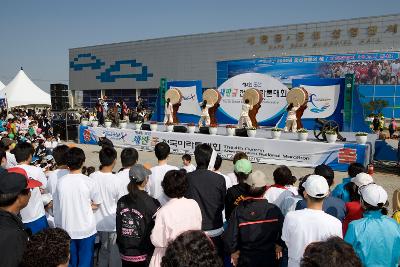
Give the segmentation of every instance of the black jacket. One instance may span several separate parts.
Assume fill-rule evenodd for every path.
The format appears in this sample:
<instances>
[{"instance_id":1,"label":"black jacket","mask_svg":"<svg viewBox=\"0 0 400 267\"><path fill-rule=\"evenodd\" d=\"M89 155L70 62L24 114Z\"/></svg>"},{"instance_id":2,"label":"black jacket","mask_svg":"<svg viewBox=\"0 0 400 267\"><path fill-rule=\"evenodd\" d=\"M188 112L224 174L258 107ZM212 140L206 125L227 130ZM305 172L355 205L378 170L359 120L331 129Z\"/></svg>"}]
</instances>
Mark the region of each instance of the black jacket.
<instances>
[{"instance_id":1,"label":"black jacket","mask_svg":"<svg viewBox=\"0 0 400 267\"><path fill-rule=\"evenodd\" d=\"M187 198L194 199L198 204L201 210L202 216L202 230L205 231L217 229L223 226L222 213L224 206L226 191L226 185L224 177L211 171L204 169L198 169L187 174L188 188L186 195Z\"/></svg>"},{"instance_id":2,"label":"black jacket","mask_svg":"<svg viewBox=\"0 0 400 267\"><path fill-rule=\"evenodd\" d=\"M22 221L15 215L9 212L0 209L0 266L5 267L9 267L18 266L23 256L26 246L28 240L28 236L24 229Z\"/></svg>"},{"instance_id":3,"label":"black jacket","mask_svg":"<svg viewBox=\"0 0 400 267\"><path fill-rule=\"evenodd\" d=\"M243 199L245 199L248 189L248 185L244 183L240 184L238 184L233 186L227 190L227 192L225 200L225 217L227 221L228 221L235 207L237 207Z\"/></svg>"},{"instance_id":4,"label":"black jacket","mask_svg":"<svg viewBox=\"0 0 400 267\"><path fill-rule=\"evenodd\" d=\"M230 254L240 249L239 266L276 266L277 264L275 257L275 244L283 245L283 241L280 239L282 230L284 218L279 208L273 204L269 203L266 199L260 198L248 198L240 203L234 210L228 222L228 226L224 234L224 244L226 252Z\"/></svg>"},{"instance_id":5,"label":"black jacket","mask_svg":"<svg viewBox=\"0 0 400 267\"><path fill-rule=\"evenodd\" d=\"M125 256L138 256L147 255L148 261L151 257L154 249L150 239L151 232L154 226L154 221L155 215L161 204L155 199L151 197L144 191L138 191L135 200L130 195L126 195L120 198L117 203L116 220L117 243L120 253Z\"/></svg>"}]
</instances>

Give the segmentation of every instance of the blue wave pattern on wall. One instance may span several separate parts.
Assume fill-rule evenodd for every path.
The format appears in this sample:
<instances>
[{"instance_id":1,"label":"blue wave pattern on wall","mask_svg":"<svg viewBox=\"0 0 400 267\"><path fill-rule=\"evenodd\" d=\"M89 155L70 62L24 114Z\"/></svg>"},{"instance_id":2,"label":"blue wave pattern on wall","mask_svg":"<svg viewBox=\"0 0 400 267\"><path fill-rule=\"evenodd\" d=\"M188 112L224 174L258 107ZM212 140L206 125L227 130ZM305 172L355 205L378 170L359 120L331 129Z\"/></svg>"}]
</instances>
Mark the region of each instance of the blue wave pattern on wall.
<instances>
[{"instance_id":1,"label":"blue wave pattern on wall","mask_svg":"<svg viewBox=\"0 0 400 267\"><path fill-rule=\"evenodd\" d=\"M95 78L103 82L114 82L118 79L133 79L137 81L147 81L149 77L153 77L153 73L149 73L148 66L145 66L141 63L134 60L117 60ZM79 54L75 57L73 61L70 61L70 68L76 71L81 71L85 68L89 68L93 70L100 70L105 66L105 62L98 58L94 55L90 53L86 53L84 54ZM134 72L113 74L114 72L120 72L123 65L127 65L136 70ZM80 63L83 59L87 59L89 58L91 62L87 63Z\"/></svg>"},{"instance_id":2,"label":"blue wave pattern on wall","mask_svg":"<svg viewBox=\"0 0 400 267\"><path fill-rule=\"evenodd\" d=\"M93 70L97 69L101 69L101 67L105 65L105 61L104 63L101 59L97 59L97 57L96 56L91 54L92 53L88 53L84 54L80 54L76 57L75 57L73 61L70 61L70 68L74 69L74 71L80 71L84 69L82 68L90 68ZM79 63L81 59L86 59L89 58L93 62L87 63Z\"/></svg>"},{"instance_id":3,"label":"blue wave pattern on wall","mask_svg":"<svg viewBox=\"0 0 400 267\"><path fill-rule=\"evenodd\" d=\"M98 79L102 82L115 82L116 79L127 78L135 79L137 81L147 81L149 77L153 77L153 74L148 72L148 67L143 65L135 60L119 60L121 61L117 61L107 69L98 76L96 76L96 79ZM135 68L139 68L142 70L138 73L115 74L112 73L115 72L119 72L121 69L121 65L130 65L130 67Z\"/></svg>"}]
</instances>

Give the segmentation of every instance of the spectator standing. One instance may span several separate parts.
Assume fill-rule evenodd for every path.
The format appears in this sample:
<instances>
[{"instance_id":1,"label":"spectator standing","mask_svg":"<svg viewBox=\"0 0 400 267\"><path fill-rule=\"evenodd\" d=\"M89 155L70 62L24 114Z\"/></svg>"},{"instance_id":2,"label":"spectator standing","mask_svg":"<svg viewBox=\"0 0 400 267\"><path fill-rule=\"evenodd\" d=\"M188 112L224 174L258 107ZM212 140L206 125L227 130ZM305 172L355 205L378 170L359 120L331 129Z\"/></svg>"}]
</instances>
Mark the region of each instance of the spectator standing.
<instances>
[{"instance_id":1,"label":"spectator standing","mask_svg":"<svg viewBox=\"0 0 400 267\"><path fill-rule=\"evenodd\" d=\"M70 173L60 178L57 185L54 201L58 203L60 210L60 215L55 217L55 225L67 231L71 238L70 253L71 254L70 261L70 266L92 266L93 262L94 247L96 230L96 221L93 211L97 210L102 201L99 190L94 180L80 172L85 161L85 155L82 149L74 147L67 152L66 158Z\"/></svg>"},{"instance_id":2,"label":"spectator standing","mask_svg":"<svg viewBox=\"0 0 400 267\"><path fill-rule=\"evenodd\" d=\"M220 169L222 165L222 158L218 153L215 160L215 162L213 170L214 172L223 176L225 180L226 188L227 190L232 187L232 185L230 177L226 175L221 172L220 173Z\"/></svg>"},{"instance_id":3,"label":"spectator standing","mask_svg":"<svg viewBox=\"0 0 400 267\"><path fill-rule=\"evenodd\" d=\"M15 155L11 153L11 150L15 147L16 143L15 141L9 138L2 138L1 140L1 144L2 148L6 151L6 155L7 161L6 168L10 168L15 166L18 164L16 160Z\"/></svg>"},{"instance_id":4,"label":"spectator standing","mask_svg":"<svg viewBox=\"0 0 400 267\"><path fill-rule=\"evenodd\" d=\"M286 244L288 248L288 254L289 258L288 265L290 267L300 266L300 262L305 249L307 245L313 242L324 240L332 236L342 237L342 225L340 221L334 217L324 212L322 208L324 199L329 193L329 185L324 177L317 175L310 175L305 183L303 184L305 189L305 196L307 203L307 208L290 212L286 215L283 226L282 235L282 239Z\"/></svg>"},{"instance_id":5,"label":"spectator standing","mask_svg":"<svg viewBox=\"0 0 400 267\"><path fill-rule=\"evenodd\" d=\"M353 178L360 173L364 173L366 172L365 168L362 164L358 163L351 163L348 168L348 173L349 177L347 178L343 178L342 183L338 184L334 189L331 194L331 196L342 199L346 204L348 202L352 200L350 200L350 194L345 188L346 184L350 183Z\"/></svg>"},{"instance_id":6,"label":"spectator standing","mask_svg":"<svg viewBox=\"0 0 400 267\"><path fill-rule=\"evenodd\" d=\"M212 240L221 258L223 257L223 242L221 236L223 232L223 223L222 212L224 208L224 203L226 191L225 179L220 175L210 171L214 166L216 154L209 144L199 144L194 151L197 167L196 171L187 174L188 184L188 189L186 195L187 198L194 199L198 204L202 213L202 229Z\"/></svg>"},{"instance_id":7,"label":"spectator standing","mask_svg":"<svg viewBox=\"0 0 400 267\"><path fill-rule=\"evenodd\" d=\"M350 223L344 240L352 246L361 260L363 265L367 267L372 266L397 266L400 259L400 225L395 221L387 216L387 208L386 210L388 196L386 192L381 186L374 184L370 184L360 188L361 204L364 210L364 218L354 221Z\"/></svg>"},{"instance_id":8,"label":"spectator standing","mask_svg":"<svg viewBox=\"0 0 400 267\"><path fill-rule=\"evenodd\" d=\"M323 209L326 213L331 215L337 218L342 222L345 216L346 212L345 205L344 201L338 198L337 198L330 195L324 198L323 205ZM334 181L334 173L332 169L328 166L323 164L316 167L314 173L315 175L319 175L325 178L330 188ZM300 200L296 206L296 210L303 209L307 207L307 200Z\"/></svg>"},{"instance_id":9,"label":"spectator standing","mask_svg":"<svg viewBox=\"0 0 400 267\"><path fill-rule=\"evenodd\" d=\"M130 168L136 164L139 158L139 155L136 149L132 148L124 148L121 153L121 160L122 170L120 170L117 174L117 175L120 180L122 188L124 195L128 194L128 190L127 187L130 182L129 174Z\"/></svg>"},{"instance_id":10,"label":"spectator standing","mask_svg":"<svg viewBox=\"0 0 400 267\"><path fill-rule=\"evenodd\" d=\"M48 223L45 214L45 212L41 196L41 189L45 189L47 185L47 179L44 173L40 167L29 165L31 163L34 150L33 146L28 143L18 143L13 151L15 156L18 163L17 167L24 169L29 177L38 181L42 184L41 188L37 187L32 189L31 196L28 204L25 208L21 210L21 214L22 220L26 228L30 230L34 234L48 227Z\"/></svg>"},{"instance_id":11,"label":"spectator standing","mask_svg":"<svg viewBox=\"0 0 400 267\"><path fill-rule=\"evenodd\" d=\"M128 266L148 266L150 260L154 249L150 240L150 235L153 228L155 215L161 204L155 199L149 196L144 189L151 173L152 172L140 164L135 164L130 170L129 174L131 181L128 186L128 194L120 198L117 203L116 220L117 240L123 267Z\"/></svg>"},{"instance_id":12,"label":"spectator standing","mask_svg":"<svg viewBox=\"0 0 400 267\"><path fill-rule=\"evenodd\" d=\"M178 168L174 166L168 165L168 159L170 152L170 148L168 144L164 142L161 142L155 145L155 154L158 160L158 165L151 168L151 174L149 177L149 181L146 187L146 191L154 198L155 198L163 205L169 200L164 193L162 188L161 183L164 178L164 176L168 171L173 170L178 170Z\"/></svg>"},{"instance_id":13,"label":"spectator standing","mask_svg":"<svg viewBox=\"0 0 400 267\"><path fill-rule=\"evenodd\" d=\"M68 169L66 156L69 149L69 147L65 145L62 145L58 146L54 149L52 154L56 164L56 169L49 174L48 177L47 192L53 195L55 194L58 181L61 177L69 173L69 169Z\"/></svg>"},{"instance_id":14,"label":"spectator standing","mask_svg":"<svg viewBox=\"0 0 400 267\"><path fill-rule=\"evenodd\" d=\"M289 189L285 186L289 184L292 178L292 174L290 170L287 166L281 166L274 170L273 175L274 181L275 183L269 187L267 189L264 196L268 201L270 203L276 204L275 203L279 196L285 191Z\"/></svg>"},{"instance_id":15,"label":"spectator standing","mask_svg":"<svg viewBox=\"0 0 400 267\"><path fill-rule=\"evenodd\" d=\"M390 136L390 140L391 139L393 138L393 134L397 131L397 124L395 119L393 118L392 118L388 128Z\"/></svg>"},{"instance_id":16,"label":"spectator standing","mask_svg":"<svg viewBox=\"0 0 400 267\"><path fill-rule=\"evenodd\" d=\"M245 183L249 185L249 189L247 193L248 197L239 204L234 210L228 222L228 225L224 237L225 248L231 257L231 260L234 266L250 266L254 267L273 266L279 266L276 255L276 245L283 246L280 237L282 232L283 216L279 208L262 197L265 192L267 183L265 174L257 170L251 174Z\"/></svg>"},{"instance_id":17,"label":"spectator standing","mask_svg":"<svg viewBox=\"0 0 400 267\"><path fill-rule=\"evenodd\" d=\"M19 173L9 172L4 172L0 174L0 266L13 267L19 266L21 260L28 240L28 234L24 231L24 226L18 215L22 209L26 207L28 204L31 193L30 189L40 186L39 182L29 179L23 169Z\"/></svg>"},{"instance_id":18,"label":"spectator standing","mask_svg":"<svg viewBox=\"0 0 400 267\"><path fill-rule=\"evenodd\" d=\"M346 210L347 212L343 222L343 235L344 237L347 231L348 225L351 221L352 221L360 219L363 217L363 211L362 207L360 203L360 196L358 192L359 188L355 183L351 182L345 186L350 195L350 201L346 203Z\"/></svg>"},{"instance_id":19,"label":"spectator standing","mask_svg":"<svg viewBox=\"0 0 400 267\"><path fill-rule=\"evenodd\" d=\"M121 184L117 175L113 173L113 169L116 163L117 157L117 153L115 149L111 147L103 147L99 153L99 158L101 165L101 170L93 173L89 177L94 180L99 191L102 202L99 208L95 213L96 223L96 228L98 232L99 239L101 246L99 251L98 264L99 267L116 267L121 266L121 262L118 249L116 242L117 237L116 230L116 217L117 201L122 195Z\"/></svg>"},{"instance_id":20,"label":"spectator standing","mask_svg":"<svg viewBox=\"0 0 400 267\"><path fill-rule=\"evenodd\" d=\"M184 195L188 186L185 170L171 170L166 173L162 182L162 186L165 193L170 199L164 206L159 209L156 215L155 225L151 235L151 240L155 248L153 256L149 265L152 267L160 266L168 244L174 240L179 234L189 230L200 230L202 225L202 215L198 204L194 200L185 198Z\"/></svg>"},{"instance_id":21,"label":"spectator standing","mask_svg":"<svg viewBox=\"0 0 400 267\"><path fill-rule=\"evenodd\" d=\"M241 159L248 159L248 156L243 152L237 152L234 156L232 160L233 166L235 166L236 162ZM239 183L238 178L233 171L232 173L228 173L227 176L228 176L232 179L231 180L232 185L237 185Z\"/></svg>"}]
</instances>

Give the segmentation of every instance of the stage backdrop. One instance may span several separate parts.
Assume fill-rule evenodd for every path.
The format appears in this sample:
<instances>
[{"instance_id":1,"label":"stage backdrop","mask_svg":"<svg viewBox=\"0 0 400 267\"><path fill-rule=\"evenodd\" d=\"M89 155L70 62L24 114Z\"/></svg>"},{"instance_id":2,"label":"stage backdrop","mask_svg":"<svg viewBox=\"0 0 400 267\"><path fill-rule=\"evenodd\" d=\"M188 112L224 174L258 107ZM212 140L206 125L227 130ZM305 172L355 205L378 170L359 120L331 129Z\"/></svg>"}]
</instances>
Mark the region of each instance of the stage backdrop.
<instances>
[{"instance_id":1,"label":"stage backdrop","mask_svg":"<svg viewBox=\"0 0 400 267\"><path fill-rule=\"evenodd\" d=\"M134 147L141 150L152 151L158 142L165 142L169 144L172 153L178 154L182 154L186 153L193 154L196 145L203 143L208 143L225 159L231 159L237 152L242 151L246 153L252 162L303 167L314 167L320 164L326 164L330 166L335 170L346 171L350 163L355 162L365 164L369 163L370 145L347 144L341 143L331 144L320 142L303 142L291 140L277 140L262 138L229 137L219 135L213 136L201 134L171 133L164 132L138 131L130 129L123 129L96 127L79 126L79 142L86 144L97 144L98 136L103 134L113 142L115 146L128 147Z\"/></svg>"}]
</instances>

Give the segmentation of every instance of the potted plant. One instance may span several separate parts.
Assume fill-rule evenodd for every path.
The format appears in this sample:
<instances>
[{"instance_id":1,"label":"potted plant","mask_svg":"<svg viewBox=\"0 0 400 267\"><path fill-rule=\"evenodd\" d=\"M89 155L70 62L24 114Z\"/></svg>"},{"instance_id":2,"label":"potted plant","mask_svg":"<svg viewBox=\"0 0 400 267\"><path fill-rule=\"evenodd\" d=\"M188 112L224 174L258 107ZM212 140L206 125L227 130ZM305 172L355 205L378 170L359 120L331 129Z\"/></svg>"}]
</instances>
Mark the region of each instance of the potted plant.
<instances>
[{"instance_id":1,"label":"potted plant","mask_svg":"<svg viewBox=\"0 0 400 267\"><path fill-rule=\"evenodd\" d=\"M157 121L151 121L150 123L150 127L151 131L157 131L158 127Z\"/></svg>"},{"instance_id":2,"label":"potted plant","mask_svg":"<svg viewBox=\"0 0 400 267\"><path fill-rule=\"evenodd\" d=\"M236 125L226 125L226 132L227 136L234 136L235 134L236 129Z\"/></svg>"},{"instance_id":3,"label":"potted plant","mask_svg":"<svg viewBox=\"0 0 400 267\"><path fill-rule=\"evenodd\" d=\"M217 134L218 126L217 124L210 124L209 129L209 134L211 135L215 135Z\"/></svg>"},{"instance_id":4,"label":"potted plant","mask_svg":"<svg viewBox=\"0 0 400 267\"><path fill-rule=\"evenodd\" d=\"M325 135L328 143L335 143L337 139L337 132L333 130L329 130L325 132Z\"/></svg>"},{"instance_id":5,"label":"potted plant","mask_svg":"<svg viewBox=\"0 0 400 267\"><path fill-rule=\"evenodd\" d=\"M92 127L97 127L98 125L98 119L96 118L94 118L91 122Z\"/></svg>"},{"instance_id":6,"label":"potted plant","mask_svg":"<svg viewBox=\"0 0 400 267\"><path fill-rule=\"evenodd\" d=\"M297 131L298 135L298 140L301 141L307 141L308 135L308 130L303 128L302 128Z\"/></svg>"},{"instance_id":7,"label":"potted plant","mask_svg":"<svg viewBox=\"0 0 400 267\"><path fill-rule=\"evenodd\" d=\"M282 130L281 128L277 128L275 127L271 129L271 133L272 139L279 139L281 135Z\"/></svg>"},{"instance_id":8,"label":"potted plant","mask_svg":"<svg viewBox=\"0 0 400 267\"><path fill-rule=\"evenodd\" d=\"M82 118L81 121L81 125L84 126L88 126L89 121L88 120L87 118Z\"/></svg>"},{"instance_id":9,"label":"potted plant","mask_svg":"<svg viewBox=\"0 0 400 267\"><path fill-rule=\"evenodd\" d=\"M257 128L255 127L248 127L247 130L247 136L250 137L255 137Z\"/></svg>"},{"instance_id":10,"label":"potted plant","mask_svg":"<svg viewBox=\"0 0 400 267\"><path fill-rule=\"evenodd\" d=\"M365 145L367 141L368 135L368 133L364 132L358 132L355 134L356 140L356 141L358 144L362 144Z\"/></svg>"},{"instance_id":11,"label":"potted plant","mask_svg":"<svg viewBox=\"0 0 400 267\"><path fill-rule=\"evenodd\" d=\"M137 130L141 130L142 122L143 121L136 121L134 122L135 126L136 131Z\"/></svg>"},{"instance_id":12,"label":"potted plant","mask_svg":"<svg viewBox=\"0 0 400 267\"><path fill-rule=\"evenodd\" d=\"M196 128L194 123L188 123L187 127L188 125L188 132L191 134L195 133L195 130Z\"/></svg>"},{"instance_id":13,"label":"potted plant","mask_svg":"<svg viewBox=\"0 0 400 267\"><path fill-rule=\"evenodd\" d=\"M108 118L106 118L105 121L105 126L106 128L110 128L112 124L112 120Z\"/></svg>"},{"instance_id":14,"label":"potted plant","mask_svg":"<svg viewBox=\"0 0 400 267\"><path fill-rule=\"evenodd\" d=\"M119 123L119 128L124 129L127 127L127 121L125 120L120 120Z\"/></svg>"},{"instance_id":15,"label":"potted plant","mask_svg":"<svg viewBox=\"0 0 400 267\"><path fill-rule=\"evenodd\" d=\"M174 124L172 123L167 122L166 124L166 128L167 132L173 132Z\"/></svg>"}]
</instances>

